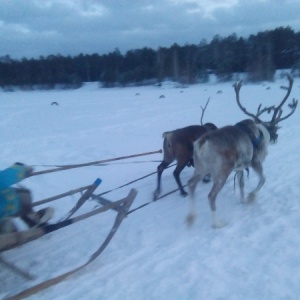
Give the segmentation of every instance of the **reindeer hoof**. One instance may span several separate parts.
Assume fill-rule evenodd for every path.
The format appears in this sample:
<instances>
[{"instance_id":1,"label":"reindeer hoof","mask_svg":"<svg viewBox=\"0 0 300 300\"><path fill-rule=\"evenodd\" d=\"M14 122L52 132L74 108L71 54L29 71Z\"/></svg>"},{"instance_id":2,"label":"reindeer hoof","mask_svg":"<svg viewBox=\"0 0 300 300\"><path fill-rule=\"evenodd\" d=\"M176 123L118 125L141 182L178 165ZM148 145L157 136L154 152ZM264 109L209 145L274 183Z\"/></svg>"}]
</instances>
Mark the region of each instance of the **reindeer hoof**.
<instances>
[{"instance_id":1,"label":"reindeer hoof","mask_svg":"<svg viewBox=\"0 0 300 300\"><path fill-rule=\"evenodd\" d=\"M212 211L213 224L212 225L213 228L221 228L227 225L228 224L224 222L218 218L215 211Z\"/></svg>"},{"instance_id":2,"label":"reindeer hoof","mask_svg":"<svg viewBox=\"0 0 300 300\"><path fill-rule=\"evenodd\" d=\"M215 221L212 225L213 228L218 229L225 227L227 224L228 223L219 220L217 221Z\"/></svg>"},{"instance_id":3,"label":"reindeer hoof","mask_svg":"<svg viewBox=\"0 0 300 300\"><path fill-rule=\"evenodd\" d=\"M188 193L184 191L181 192L182 197L187 197L188 195Z\"/></svg>"},{"instance_id":4,"label":"reindeer hoof","mask_svg":"<svg viewBox=\"0 0 300 300\"><path fill-rule=\"evenodd\" d=\"M241 204L246 204L246 202L244 198L241 198L240 201Z\"/></svg>"},{"instance_id":5,"label":"reindeer hoof","mask_svg":"<svg viewBox=\"0 0 300 300\"><path fill-rule=\"evenodd\" d=\"M189 227L191 227L193 224L196 218L197 217L193 214L189 214L186 219L186 225Z\"/></svg>"},{"instance_id":6,"label":"reindeer hoof","mask_svg":"<svg viewBox=\"0 0 300 300\"><path fill-rule=\"evenodd\" d=\"M210 174L206 174L208 175L205 175L202 181L204 182L202 183L209 183L211 181L211 177Z\"/></svg>"},{"instance_id":7,"label":"reindeer hoof","mask_svg":"<svg viewBox=\"0 0 300 300\"><path fill-rule=\"evenodd\" d=\"M159 198L160 191L156 190L153 195L153 201L157 201Z\"/></svg>"},{"instance_id":8,"label":"reindeer hoof","mask_svg":"<svg viewBox=\"0 0 300 300\"><path fill-rule=\"evenodd\" d=\"M253 202L256 200L256 193L249 193L248 197L247 198L248 203L252 203Z\"/></svg>"}]
</instances>

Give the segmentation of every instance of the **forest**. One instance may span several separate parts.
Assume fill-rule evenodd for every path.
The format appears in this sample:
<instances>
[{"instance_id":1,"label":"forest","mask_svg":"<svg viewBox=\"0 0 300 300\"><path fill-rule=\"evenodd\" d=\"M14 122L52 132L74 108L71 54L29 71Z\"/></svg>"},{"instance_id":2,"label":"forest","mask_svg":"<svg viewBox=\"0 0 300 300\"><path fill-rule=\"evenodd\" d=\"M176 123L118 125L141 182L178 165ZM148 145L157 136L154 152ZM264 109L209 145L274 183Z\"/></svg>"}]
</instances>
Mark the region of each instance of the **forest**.
<instances>
[{"instance_id":1,"label":"forest","mask_svg":"<svg viewBox=\"0 0 300 300\"><path fill-rule=\"evenodd\" d=\"M0 58L0 87L4 90L9 91L16 87L26 90L36 89L71 88L78 88L85 82L98 82L104 87L158 84L164 80L171 80L183 84L204 83L208 81L210 74L214 74L220 82L235 79L236 74L245 73L247 80L252 82L265 81L273 81L275 70L286 69L291 69L295 77L300 76L300 32L296 32L290 27L280 27L275 29L253 34L246 38L238 37L235 33L226 37L216 36L209 42L203 39L197 45L191 44L179 45L175 43L170 47L160 47L156 50L148 48L128 50L124 55L117 49L107 54L81 54L74 56L50 55L46 57L14 59L7 55Z\"/></svg>"}]
</instances>

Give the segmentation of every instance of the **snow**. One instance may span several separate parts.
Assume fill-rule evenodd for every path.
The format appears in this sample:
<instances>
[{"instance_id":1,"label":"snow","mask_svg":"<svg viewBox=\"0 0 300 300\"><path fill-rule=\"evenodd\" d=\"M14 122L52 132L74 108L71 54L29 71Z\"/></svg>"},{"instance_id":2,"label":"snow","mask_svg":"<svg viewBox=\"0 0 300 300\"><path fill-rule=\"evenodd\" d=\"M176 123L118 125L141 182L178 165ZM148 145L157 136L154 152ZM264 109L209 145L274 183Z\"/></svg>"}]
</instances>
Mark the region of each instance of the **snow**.
<instances>
[{"instance_id":1,"label":"snow","mask_svg":"<svg viewBox=\"0 0 300 300\"><path fill-rule=\"evenodd\" d=\"M300 163L299 150L300 112L299 107L292 117L282 122L277 144L271 146L264 167L267 180L253 204L240 204L237 192L235 196L232 174L217 199L218 214L228 225L221 229L213 229L207 198L211 184L199 184L196 190L198 217L191 229L184 224L189 208L188 198L183 198L177 192L132 213L124 221L105 251L91 264L65 281L29 298L32 299L103 299L118 300L147 299L151 300L168 299L192 300L197 299L296 299L300 293L300 257L299 253L300 237L299 233L300 219ZM1 131L0 140L2 155L0 165L2 169L17 161L34 166L36 171L47 169L54 165L61 165L83 163L158 150L162 148L162 132L194 124L200 124L201 107L211 98L203 122L213 122L219 127L237 122L247 117L236 106L232 83L195 85L182 89L168 83L159 88L154 86L106 89L90 83L77 90L65 91L0 92L0 119ZM102 242L110 230L116 213L109 211L47 235L37 240L0 254L6 259L27 270L37 278L28 282L0 265L0 299L83 264ZM103 179L95 194L112 189L155 171L162 153L109 163L102 166L92 166L32 177L20 183L31 189L35 201L90 184L98 177ZM287 84L286 80L278 79L272 83L243 85L240 98L249 111L255 112L260 103L266 106L279 103L286 92L279 87ZM133 184L106 194L106 198L113 201L123 198L133 186L139 191L132 209L152 200L156 184L156 176L152 175ZM54 222L59 221L73 206L81 195L77 194L50 203L55 210ZM177 187L172 173L174 167L164 171L162 178L162 193L170 191ZM257 184L257 177L251 172L246 184L247 192ZM76 215L93 209L99 205L94 201L88 201ZM186 168L180 175L185 184L193 173L193 168ZM300 80L296 78L290 99L298 97ZM24 229L24 224L17 219L19 229ZM53 101L59 102L59 106L50 106Z\"/></svg>"}]
</instances>

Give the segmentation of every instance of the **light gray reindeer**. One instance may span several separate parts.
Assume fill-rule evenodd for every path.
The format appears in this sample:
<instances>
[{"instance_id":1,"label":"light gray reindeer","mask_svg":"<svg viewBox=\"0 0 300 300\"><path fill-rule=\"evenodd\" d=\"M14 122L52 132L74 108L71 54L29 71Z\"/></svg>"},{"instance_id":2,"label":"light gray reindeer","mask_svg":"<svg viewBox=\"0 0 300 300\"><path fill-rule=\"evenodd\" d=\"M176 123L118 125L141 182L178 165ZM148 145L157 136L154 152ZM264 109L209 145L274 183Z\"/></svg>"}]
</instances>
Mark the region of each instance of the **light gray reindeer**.
<instances>
[{"instance_id":1,"label":"light gray reindeer","mask_svg":"<svg viewBox=\"0 0 300 300\"><path fill-rule=\"evenodd\" d=\"M248 196L248 201L254 201L257 193L265 183L265 177L263 173L263 162L267 154L269 142L276 142L278 137L277 130L279 129L278 123L288 118L295 112L298 102L295 98L289 105L291 112L282 118L282 108L289 96L292 89L293 80L288 74L289 87L282 87L288 91L278 107L272 106L261 109L261 104L258 108L256 115L250 113L241 105L239 94L242 85L241 82L235 84L234 88L238 105L245 114L253 118L255 120L247 119L242 121L232 126L227 126L206 134L195 142L193 155L195 170L193 177L188 181L188 185L191 205L190 212L187 217L187 222L190 226L196 217L195 200L195 189L199 181L207 174L211 174L213 185L208 197L213 219L213 226L217 228L226 225L216 217L216 197L223 187L231 172L236 171L240 190L241 201L244 202L244 188L243 169L251 167L259 177L259 181L257 186ZM265 122L258 118L265 112L274 112L271 121Z\"/></svg>"}]
</instances>

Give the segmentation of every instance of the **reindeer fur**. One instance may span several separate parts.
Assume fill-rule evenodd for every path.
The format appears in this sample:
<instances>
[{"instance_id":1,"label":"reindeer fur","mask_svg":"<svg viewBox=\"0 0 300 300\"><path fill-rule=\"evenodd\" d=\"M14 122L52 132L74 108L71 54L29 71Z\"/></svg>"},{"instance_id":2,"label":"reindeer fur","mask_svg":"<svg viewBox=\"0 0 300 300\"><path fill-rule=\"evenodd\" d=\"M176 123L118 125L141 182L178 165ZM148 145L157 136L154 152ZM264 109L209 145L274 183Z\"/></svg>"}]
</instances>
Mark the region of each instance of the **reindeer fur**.
<instances>
[{"instance_id":1,"label":"reindeer fur","mask_svg":"<svg viewBox=\"0 0 300 300\"><path fill-rule=\"evenodd\" d=\"M213 227L222 227L224 224L216 217L216 197L223 187L231 172L236 171L240 190L241 201L244 202L244 188L243 169L251 167L259 177L259 181L257 186L248 196L248 201L253 201L257 193L263 185L265 181L262 164L267 154L267 150L270 139L270 135L267 129L261 124L257 124L253 121L248 119L238 123L233 126L227 126L214 131L209 132L202 137L195 141L193 155L195 169L194 174L188 182L189 193L190 195L191 209L187 219L188 224L192 224L196 216L195 205L195 189L199 181L203 179L206 174L210 174L213 184L210 192L208 196L210 206L213 216Z\"/></svg>"},{"instance_id":2,"label":"reindeer fur","mask_svg":"<svg viewBox=\"0 0 300 300\"><path fill-rule=\"evenodd\" d=\"M159 196L161 188L161 176L164 170L175 160L177 160L177 165L173 173L181 194L182 196L186 196L187 194L183 187L179 176L182 170L188 165L193 165L193 159L192 161L193 151L193 142L206 133L213 130L218 129L215 125L211 123L207 123L203 125L194 125L174 130L175 131L164 132L162 136L164 137L163 145L163 149L164 155L162 163L157 167L157 187L154 193L154 200L157 200Z\"/></svg>"},{"instance_id":3,"label":"reindeer fur","mask_svg":"<svg viewBox=\"0 0 300 300\"><path fill-rule=\"evenodd\" d=\"M243 170L251 167L259 177L259 181L257 186L248 196L248 201L253 201L257 193L264 184L265 178L263 171L263 162L266 157L269 143L276 143L278 136L277 131L280 127L277 124L293 115L298 105L298 100L295 99L288 105L291 111L283 117L283 106L286 102L291 92L293 84L293 78L287 73L287 78L289 83L288 87L281 87L286 90L286 94L278 106L263 107L260 104L255 115L247 110L240 102L240 90L243 82L235 83L233 86L235 91L237 104L244 113L254 119L254 121L248 119L240 122L233 126L227 126L217 130L208 133L196 141L194 145L193 157L195 166L195 171L193 176L188 182L188 186L190 194L191 209L187 219L188 224L192 224L196 216L195 207L195 189L198 183L206 174L210 174L213 182L213 185L208 197L213 217L213 225L221 228L224 224L216 218L216 197L223 187L227 179L231 172L236 171L240 190L241 201L244 201L244 183ZM269 113L274 112L270 121L261 121L260 116L265 112Z\"/></svg>"}]
</instances>

